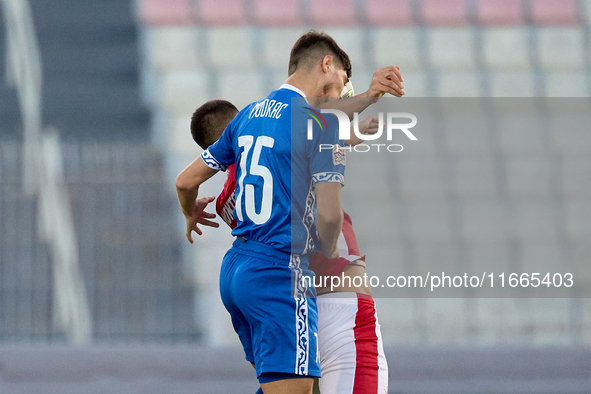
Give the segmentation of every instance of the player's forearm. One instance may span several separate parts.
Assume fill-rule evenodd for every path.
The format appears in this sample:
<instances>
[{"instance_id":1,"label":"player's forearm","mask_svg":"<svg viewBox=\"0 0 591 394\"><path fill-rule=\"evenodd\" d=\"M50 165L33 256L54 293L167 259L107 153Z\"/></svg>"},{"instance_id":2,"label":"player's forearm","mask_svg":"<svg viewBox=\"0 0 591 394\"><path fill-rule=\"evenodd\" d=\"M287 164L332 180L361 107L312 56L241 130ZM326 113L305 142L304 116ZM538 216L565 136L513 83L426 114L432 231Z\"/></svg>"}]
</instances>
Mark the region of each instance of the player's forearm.
<instances>
[{"instance_id":1,"label":"player's forearm","mask_svg":"<svg viewBox=\"0 0 591 394\"><path fill-rule=\"evenodd\" d=\"M342 208L336 212L330 212L318 213L316 223L320 241L320 252L329 258L333 258L338 257L338 252L336 256L334 253L338 251L337 246L337 242L342 228L343 218Z\"/></svg>"},{"instance_id":2,"label":"player's forearm","mask_svg":"<svg viewBox=\"0 0 591 394\"><path fill-rule=\"evenodd\" d=\"M316 225L320 241L320 250L326 257L333 258L338 257L338 251L336 244L342 228L343 214L341 203L341 189L342 185L339 183L326 182L328 183L316 183L315 187L316 189L317 210L316 217Z\"/></svg>"},{"instance_id":3,"label":"player's forearm","mask_svg":"<svg viewBox=\"0 0 591 394\"><path fill-rule=\"evenodd\" d=\"M177 187L177 196L183 213L187 218L189 215L190 217L196 206L196 202L198 194L198 187L191 189L186 189Z\"/></svg>"},{"instance_id":4,"label":"player's forearm","mask_svg":"<svg viewBox=\"0 0 591 394\"><path fill-rule=\"evenodd\" d=\"M200 157L188 166L176 177L175 184L177 192L177 196L182 209L185 216L190 216L194 210L198 193L199 186L217 172L205 165Z\"/></svg>"}]
</instances>

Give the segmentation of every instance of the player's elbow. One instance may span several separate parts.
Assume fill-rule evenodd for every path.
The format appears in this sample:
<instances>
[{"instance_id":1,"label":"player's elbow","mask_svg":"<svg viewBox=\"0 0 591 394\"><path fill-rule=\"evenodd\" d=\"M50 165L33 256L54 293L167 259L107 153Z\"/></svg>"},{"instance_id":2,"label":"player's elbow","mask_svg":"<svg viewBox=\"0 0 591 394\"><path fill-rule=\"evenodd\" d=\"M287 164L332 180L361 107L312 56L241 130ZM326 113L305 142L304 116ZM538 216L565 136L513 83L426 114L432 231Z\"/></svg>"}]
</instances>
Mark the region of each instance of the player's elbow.
<instances>
[{"instance_id":1,"label":"player's elbow","mask_svg":"<svg viewBox=\"0 0 591 394\"><path fill-rule=\"evenodd\" d=\"M319 209L317 212L317 221L321 222L324 226L332 228L339 228L342 226L343 218L343 213L340 207L333 206L329 206L324 209Z\"/></svg>"},{"instance_id":2,"label":"player's elbow","mask_svg":"<svg viewBox=\"0 0 591 394\"><path fill-rule=\"evenodd\" d=\"M185 171L179 173L176 178L175 181L175 185L177 190L184 191L191 190L195 188L195 186L192 181L185 173Z\"/></svg>"}]
</instances>

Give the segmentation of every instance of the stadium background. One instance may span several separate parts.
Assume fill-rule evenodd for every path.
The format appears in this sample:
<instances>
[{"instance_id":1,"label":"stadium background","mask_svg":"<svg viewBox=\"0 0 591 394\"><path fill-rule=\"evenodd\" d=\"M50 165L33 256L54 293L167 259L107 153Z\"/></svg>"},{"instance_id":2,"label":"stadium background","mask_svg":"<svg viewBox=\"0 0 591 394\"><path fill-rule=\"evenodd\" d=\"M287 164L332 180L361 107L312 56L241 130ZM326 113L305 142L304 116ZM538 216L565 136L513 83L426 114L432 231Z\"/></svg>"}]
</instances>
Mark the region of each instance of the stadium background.
<instances>
[{"instance_id":1,"label":"stadium background","mask_svg":"<svg viewBox=\"0 0 591 394\"><path fill-rule=\"evenodd\" d=\"M32 23L28 25L22 2L3 0L2 51L0 97L0 392L23 392L254 392L255 380L243 359L216 287L219 264L232 239L226 230L207 231L194 247L183 240L184 221L174 196L173 177L201 152L191 139L188 127L192 110L209 99L224 98L240 107L265 96L285 79L289 50L299 35L311 28L330 33L351 57L355 89L365 91L374 70L392 64L401 66L407 97L589 97L591 93L591 1L561 0L163 0L114 1L31 0ZM398 196L410 204L403 232L384 241L357 227L361 248L379 258L381 241L413 246L415 263L467 255L483 255L492 261L510 261L516 268L547 259L589 263L591 256L591 134L568 135L550 141L534 131L517 135L499 135L499 146L484 148L479 134L443 147L439 159L451 163L444 187L437 161L403 158L397 170L403 181ZM390 364L391 392L591 392L591 305L588 299L379 299L378 309ZM20 75L34 75L35 46L41 54L40 100L18 83ZM515 230L503 226L501 210L509 205L517 218ZM202 191L216 196L224 180L218 175ZM413 211L427 207L433 214L428 224L413 216ZM457 209L464 213L459 222L449 218ZM467 238L468 242L450 242L447 235ZM365 203L373 208L383 202L369 199ZM504 179L496 177L498 167L506 170ZM501 197L491 202L482 196L491 194ZM25 134L39 125L39 133Z\"/></svg>"}]
</instances>

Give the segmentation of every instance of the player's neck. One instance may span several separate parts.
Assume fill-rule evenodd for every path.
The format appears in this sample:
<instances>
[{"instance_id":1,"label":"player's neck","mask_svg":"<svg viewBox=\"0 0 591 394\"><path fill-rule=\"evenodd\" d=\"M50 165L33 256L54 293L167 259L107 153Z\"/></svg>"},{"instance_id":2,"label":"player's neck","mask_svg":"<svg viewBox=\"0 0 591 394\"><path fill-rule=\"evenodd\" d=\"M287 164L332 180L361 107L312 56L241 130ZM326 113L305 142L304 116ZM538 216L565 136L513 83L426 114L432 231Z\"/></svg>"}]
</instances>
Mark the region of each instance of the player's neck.
<instances>
[{"instance_id":1,"label":"player's neck","mask_svg":"<svg viewBox=\"0 0 591 394\"><path fill-rule=\"evenodd\" d=\"M312 73L308 73L294 72L284 83L294 86L302 91L308 99L308 100L311 105L315 105L315 98L319 96L319 92L323 91L319 86L319 78Z\"/></svg>"}]
</instances>

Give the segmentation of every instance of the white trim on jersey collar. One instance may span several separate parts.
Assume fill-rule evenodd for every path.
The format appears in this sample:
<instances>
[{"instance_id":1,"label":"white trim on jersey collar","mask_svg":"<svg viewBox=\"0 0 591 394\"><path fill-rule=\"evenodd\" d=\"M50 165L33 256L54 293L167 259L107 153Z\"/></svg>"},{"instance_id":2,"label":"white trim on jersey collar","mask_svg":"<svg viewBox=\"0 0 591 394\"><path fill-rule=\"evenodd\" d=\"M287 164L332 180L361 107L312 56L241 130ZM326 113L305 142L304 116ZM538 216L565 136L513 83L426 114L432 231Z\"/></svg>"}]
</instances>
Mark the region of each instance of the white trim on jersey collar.
<instances>
[{"instance_id":1,"label":"white trim on jersey collar","mask_svg":"<svg viewBox=\"0 0 591 394\"><path fill-rule=\"evenodd\" d=\"M307 97L306 96L303 91L302 91L298 88L290 84L282 84L279 89L286 89L291 90L301 95L306 101L308 103Z\"/></svg>"}]
</instances>

